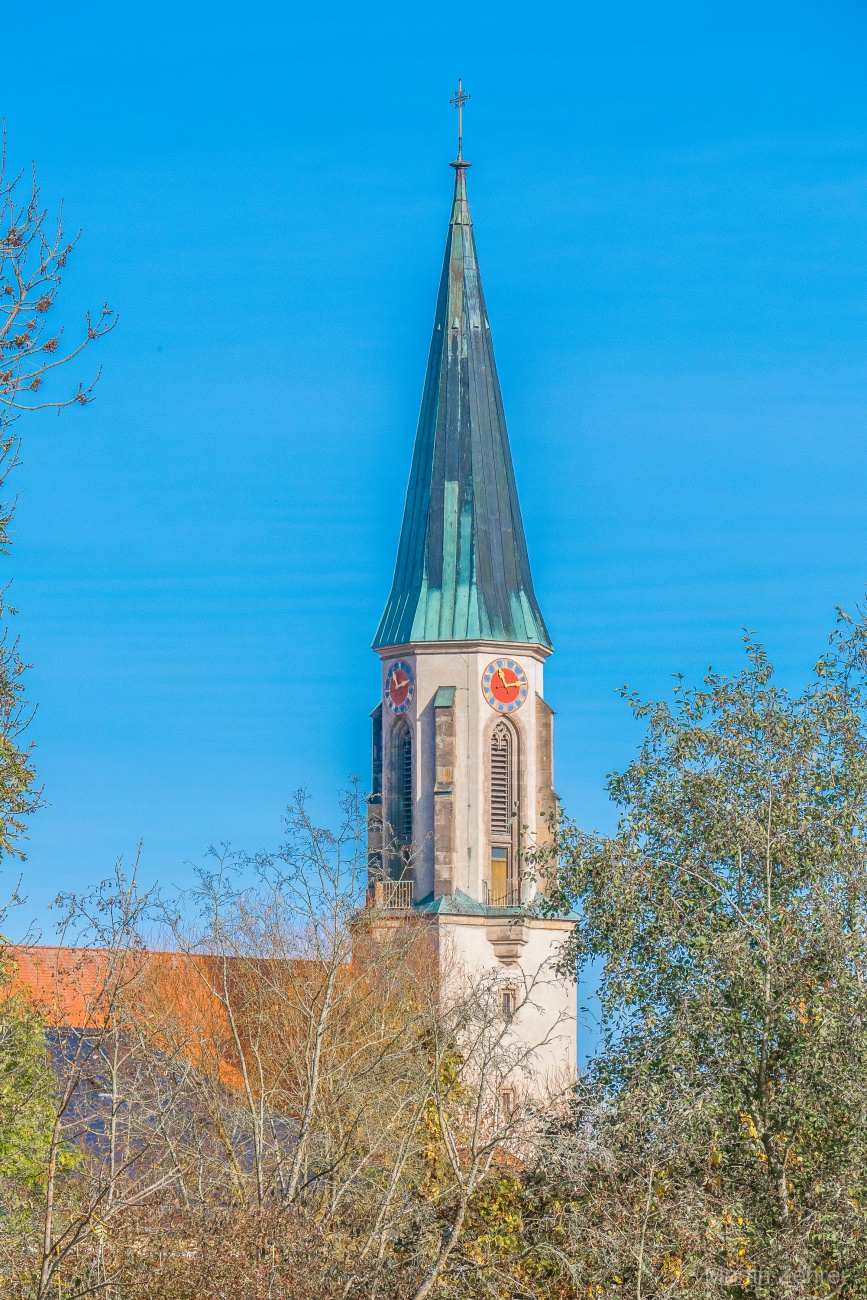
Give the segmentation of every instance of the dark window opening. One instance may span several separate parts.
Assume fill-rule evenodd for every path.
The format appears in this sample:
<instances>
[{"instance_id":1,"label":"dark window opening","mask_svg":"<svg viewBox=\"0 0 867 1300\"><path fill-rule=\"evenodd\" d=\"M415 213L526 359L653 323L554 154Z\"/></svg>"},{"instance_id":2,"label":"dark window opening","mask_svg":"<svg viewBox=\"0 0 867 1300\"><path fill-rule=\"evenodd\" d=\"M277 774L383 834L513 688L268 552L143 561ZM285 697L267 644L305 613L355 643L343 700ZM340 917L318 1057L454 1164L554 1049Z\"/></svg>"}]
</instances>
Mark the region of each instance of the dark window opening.
<instances>
[{"instance_id":1,"label":"dark window opening","mask_svg":"<svg viewBox=\"0 0 867 1300\"><path fill-rule=\"evenodd\" d=\"M394 758L395 794L393 822L394 835L400 844L408 844L412 842L413 800L412 736L408 727L404 725L398 729L394 739Z\"/></svg>"}]
</instances>

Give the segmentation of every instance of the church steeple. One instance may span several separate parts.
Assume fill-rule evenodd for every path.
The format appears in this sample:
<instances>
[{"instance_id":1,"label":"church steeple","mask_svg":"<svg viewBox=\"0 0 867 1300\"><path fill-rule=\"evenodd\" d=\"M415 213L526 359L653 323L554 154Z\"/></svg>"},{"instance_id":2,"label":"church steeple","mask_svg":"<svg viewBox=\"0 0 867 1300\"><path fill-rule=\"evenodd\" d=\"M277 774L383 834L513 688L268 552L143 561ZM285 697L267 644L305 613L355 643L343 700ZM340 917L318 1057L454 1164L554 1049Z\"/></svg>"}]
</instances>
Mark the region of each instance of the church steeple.
<instances>
[{"instance_id":1,"label":"church steeple","mask_svg":"<svg viewBox=\"0 0 867 1300\"><path fill-rule=\"evenodd\" d=\"M374 641L374 648L429 642L484 640L507 645L535 645L550 651L551 643L533 589L488 318L480 278L466 188L467 163L458 150L452 211L392 589Z\"/></svg>"},{"instance_id":2,"label":"church steeple","mask_svg":"<svg viewBox=\"0 0 867 1300\"><path fill-rule=\"evenodd\" d=\"M554 976L559 944L573 921L554 922L534 915L533 897L546 886L525 869L527 846L548 841L555 816L553 712L544 695L544 667L552 647L533 589L466 190L467 163L460 146L464 92L460 81L455 98L459 138L453 203L393 584L374 644L381 662L381 699L372 713L372 780L368 806L369 904L385 912L413 916L428 927L434 947L454 970L502 971L504 996L512 1006L516 988L533 987L533 1001L516 1010L511 1033L543 1035L542 1069L555 1075L575 1070L574 991ZM567 1026L560 1045L554 1043L562 1018Z\"/></svg>"}]
</instances>

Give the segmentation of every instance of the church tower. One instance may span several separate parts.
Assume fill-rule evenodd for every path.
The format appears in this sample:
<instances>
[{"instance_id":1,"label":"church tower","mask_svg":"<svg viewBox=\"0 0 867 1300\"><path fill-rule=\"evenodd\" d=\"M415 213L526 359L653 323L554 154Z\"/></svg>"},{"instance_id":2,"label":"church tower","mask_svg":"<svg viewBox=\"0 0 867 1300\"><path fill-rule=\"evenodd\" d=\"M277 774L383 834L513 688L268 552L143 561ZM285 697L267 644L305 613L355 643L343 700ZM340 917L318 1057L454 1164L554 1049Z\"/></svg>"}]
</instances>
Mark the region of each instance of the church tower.
<instances>
[{"instance_id":1,"label":"church tower","mask_svg":"<svg viewBox=\"0 0 867 1300\"><path fill-rule=\"evenodd\" d=\"M533 587L467 194L467 168L459 146L452 207L393 583L373 645L382 665L382 702L373 712L373 775L369 843L372 881L370 898L385 908L425 915L454 931L460 949L510 968L548 961L570 924L532 917L534 884L526 875L522 855L527 845L544 840L556 798L553 788L553 711L544 699L544 665L553 648Z\"/></svg>"}]
</instances>

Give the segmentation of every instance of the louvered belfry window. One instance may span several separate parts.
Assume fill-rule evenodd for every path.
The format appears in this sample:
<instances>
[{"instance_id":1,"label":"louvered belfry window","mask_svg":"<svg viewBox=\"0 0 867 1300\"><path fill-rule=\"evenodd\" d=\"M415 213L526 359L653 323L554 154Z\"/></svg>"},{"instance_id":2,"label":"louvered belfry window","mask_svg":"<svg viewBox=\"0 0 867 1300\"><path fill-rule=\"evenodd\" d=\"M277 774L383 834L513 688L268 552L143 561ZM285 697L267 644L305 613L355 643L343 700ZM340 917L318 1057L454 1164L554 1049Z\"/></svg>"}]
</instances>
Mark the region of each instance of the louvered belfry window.
<instances>
[{"instance_id":1,"label":"louvered belfry window","mask_svg":"<svg viewBox=\"0 0 867 1300\"><path fill-rule=\"evenodd\" d=\"M513 809L513 744L511 731L506 723L499 723L493 733L491 745L491 776L490 831L492 836L509 837L511 832L510 821Z\"/></svg>"},{"instance_id":2,"label":"louvered belfry window","mask_svg":"<svg viewBox=\"0 0 867 1300\"><path fill-rule=\"evenodd\" d=\"M406 844L412 842L412 806L413 784L412 757L412 735L407 725L403 724L397 728L394 739L395 751L394 774L396 783L394 806L394 833L399 843Z\"/></svg>"}]
</instances>

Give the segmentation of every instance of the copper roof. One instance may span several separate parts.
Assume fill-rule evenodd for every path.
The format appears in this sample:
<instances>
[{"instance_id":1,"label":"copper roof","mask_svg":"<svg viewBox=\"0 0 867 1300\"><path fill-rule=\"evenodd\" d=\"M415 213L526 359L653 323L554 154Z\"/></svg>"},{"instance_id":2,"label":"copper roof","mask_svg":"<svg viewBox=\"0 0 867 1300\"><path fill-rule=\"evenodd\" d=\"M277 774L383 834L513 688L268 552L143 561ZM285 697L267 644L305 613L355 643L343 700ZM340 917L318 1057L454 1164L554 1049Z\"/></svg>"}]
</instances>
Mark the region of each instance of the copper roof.
<instances>
[{"instance_id":1,"label":"copper roof","mask_svg":"<svg viewBox=\"0 0 867 1300\"><path fill-rule=\"evenodd\" d=\"M416 642L486 640L509 644L534 644L550 650L551 644L533 589L487 312L481 283L466 190L466 161L455 162L455 192L392 589L374 643L375 648Z\"/></svg>"}]
</instances>

